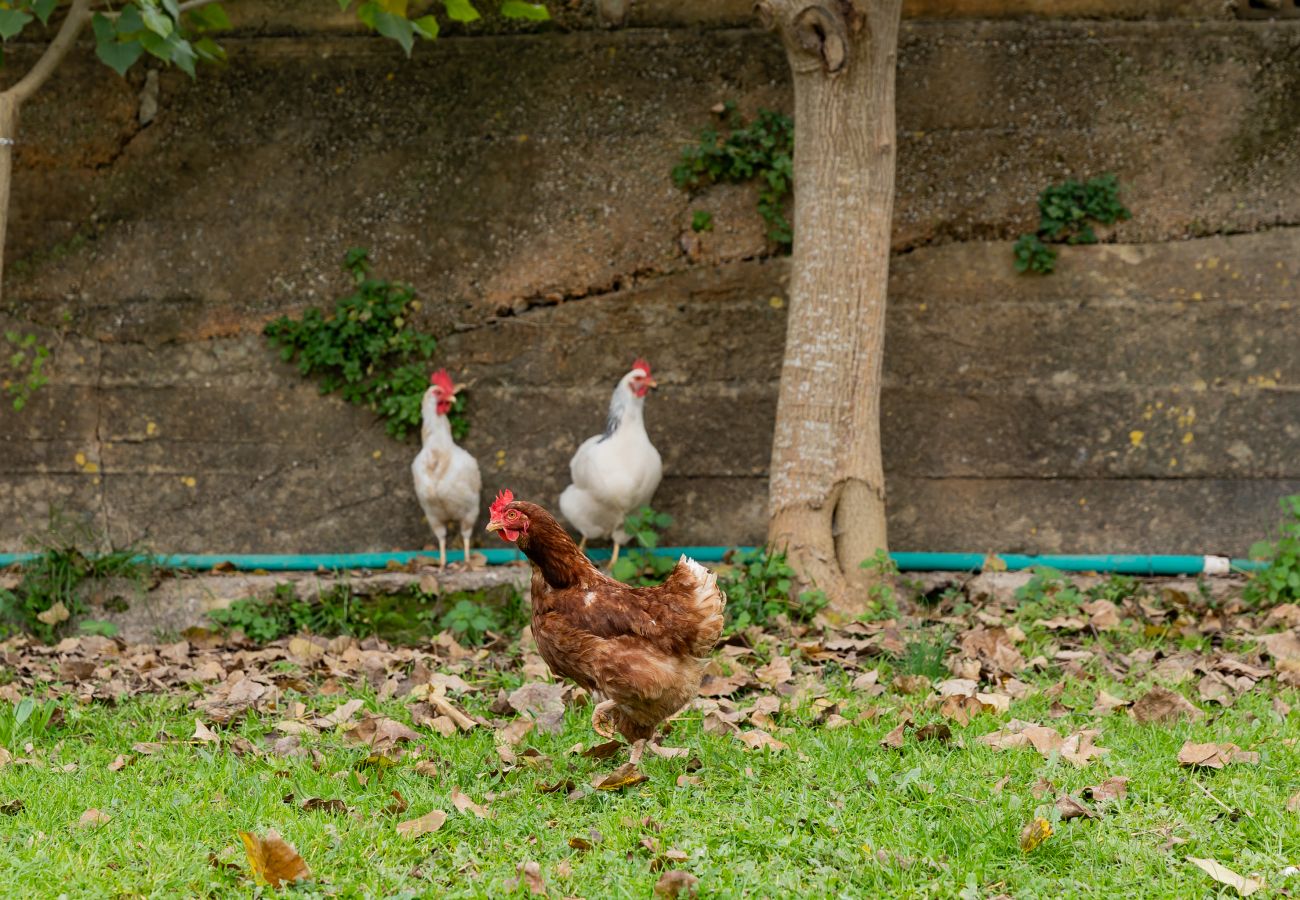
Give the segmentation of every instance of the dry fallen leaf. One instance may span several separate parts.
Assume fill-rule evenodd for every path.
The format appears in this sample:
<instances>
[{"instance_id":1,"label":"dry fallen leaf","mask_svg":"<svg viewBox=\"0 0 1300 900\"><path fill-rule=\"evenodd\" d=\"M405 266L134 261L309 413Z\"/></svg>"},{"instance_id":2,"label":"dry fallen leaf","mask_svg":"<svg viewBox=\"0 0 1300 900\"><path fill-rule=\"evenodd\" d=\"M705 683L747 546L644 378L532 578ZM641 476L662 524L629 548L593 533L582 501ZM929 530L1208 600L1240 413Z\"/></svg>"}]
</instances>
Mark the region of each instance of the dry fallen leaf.
<instances>
[{"instance_id":1,"label":"dry fallen leaf","mask_svg":"<svg viewBox=\"0 0 1300 900\"><path fill-rule=\"evenodd\" d=\"M1128 777L1112 777L1107 779L1099 785L1085 787L1081 793L1097 803L1124 798L1127 794Z\"/></svg>"},{"instance_id":2,"label":"dry fallen leaf","mask_svg":"<svg viewBox=\"0 0 1300 900\"><path fill-rule=\"evenodd\" d=\"M1217 882L1234 888L1242 896L1249 896L1263 887L1263 881L1244 877L1211 859L1187 857L1188 861L1195 865Z\"/></svg>"},{"instance_id":3,"label":"dry fallen leaf","mask_svg":"<svg viewBox=\"0 0 1300 900\"><path fill-rule=\"evenodd\" d=\"M303 811L314 812L323 812L333 814L346 814L348 810L347 806L341 799L325 799L317 797L304 800L300 807Z\"/></svg>"},{"instance_id":4,"label":"dry fallen leaf","mask_svg":"<svg viewBox=\"0 0 1300 900\"><path fill-rule=\"evenodd\" d=\"M1032 851L1050 837L1053 832L1050 823L1044 818L1038 817L1025 826L1020 835L1019 843L1023 852L1027 853Z\"/></svg>"},{"instance_id":5,"label":"dry fallen leaf","mask_svg":"<svg viewBox=\"0 0 1300 900\"><path fill-rule=\"evenodd\" d=\"M1298 791L1287 800L1286 807L1287 811L1294 813L1300 812L1300 791Z\"/></svg>"},{"instance_id":6,"label":"dry fallen leaf","mask_svg":"<svg viewBox=\"0 0 1300 900\"><path fill-rule=\"evenodd\" d=\"M462 812L471 812L480 819L484 819L491 818L491 813L483 807L475 802L465 794L457 787L453 787L450 799L458 811Z\"/></svg>"},{"instance_id":7,"label":"dry fallen leaf","mask_svg":"<svg viewBox=\"0 0 1300 900\"><path fill-rule=\"evenodd\" d=\"M788 749L787 745L773 737L765 731L757 728L737 735L738 739L750 750L758 750L765 749L774 752L778 752Z\"/></svg>"},{"instance_id":8,"label":"dry fallen leaf","mask_svg":"<svg viewBox=\"0 0 1300 900\"><path fill-rule=\"evenodd\" d=\"M905 719L881 739L881 745L890 749L902 749L904 742L904 732L910 720Z\"/></svg>"},{"instance_id":9,"label":"dry fallen leaf","mask_svg":"<svg viewBox=\"0 0 1300 900\"><path fill-rule=\"evenodd\" d=\"M118 771L120 770L130 763L130 759L123 754L118 754L115 759L107 765L108 771Z\"/></svg>"},{"instance_id":10,"label":"dry fallen leaf","mask_svg":"<svg viewBox=\"0 0 1300 900\"><path fill-rule=\"evenodd\" d=\"M528 861L517 864L517 871L523 884L525 884L532 895L546 895L547 891L541 875L540 865L536 862Z\"/></svg>"},{"instance_id":11,"label":"dry fallen leaf","mask_svg":"<svg viewBox=\"0 0 1300 900\"><path fill-rule=\"evenodd\" d=\"M1251 751L1246 751L1234 744L1198 743L1187 741L1179 751L1178 762L1184 766L1220 769L1227 765L1236 763L1255 764L1259 763L1259 753Z\"/></svg>"},{"instance_id":12,"label":"dry fallen leaf","mask_svg":"<svg viewBox=\"0 0 1300 900\"><path fill-rule=\"evenodd\" d=\"M1128 702L1118 697L1114 696L1103 690L1099 690L1091 714L1095 716L1103 716L1111 714L1116 710L1129 706Z\"/></svg>"},{"instance_id":13,"label":"dry fallen leaf","mask_svg":"<svg viewBox=\"0 0 1300 900\"><path fill-rule=\"evenodd\" d=\"M1065 793L1055 802L1062 821L1080 817L1089 818L1096 818L1096 813L1079 800Z\"/></svg>"},{"instance_id":14,"label":"dry fallen leaf","mask_svg":"<svg viewBox=\"0 0 1300 900\"><path fill-rule=\"evenodd\" d=\"M697 893L698 878L690 873L683 870L669 870L664 872L654 886L655 893L666 898L676 898L681 896L692 897Z\"/></svg>"},{"instance_id":15,"label":"dry fallen leaf","mask_svg":"<svg viewBox=\"0 0 1300 900\"><path fill-rule=\"evenodd\" d=\"M1143 724L1174 722L1181 718L1198 720L1204 717L1204 713L1179 693L1157 685L1141 698L1132 704L1130 712L1134 719Z\"/></svg>"},{"instance_id":16,"label":"dry fallen leaf","mask_svg":"<svg viewBox=\"0 0 1300 900\"><path fill-rule=\"evenodd\" d=\"M629 762L622 765L609 774L602 776L598 773L593 777L592 784L596 789L604 791L612 791L639 784L648 780L648 776L640 772L634 764Z\"/></svg>"},{"instance_id":17,"label":"dry fallen leaf","mask_svg":"<svg viewBox=\"0 0 1300 900\"><path fill-rule=\"evenodd\" d=\"M36 615L37 619L48 626L55 626L69 619L70 615L69 611L61 601L57 601L47 609Z\"/></svg>"},{"instance_id":18,"label":"dry fallen leaf","mask_svg":"<svg viewBox=\"0 0 1300 900\"><path fill-rule=\"evenodd\" d=\"M367 714L359 723L344 733L344 742L351 744L364 744L377 751L389 750L399 742L420 740L421 735L406 726L390 718L371 714Z\"/></svg>"},{"instance_id":19,"label":"dry fallen leaf","mask_svg":"<svg viewBox=\"0 0 1300 900\"><path fill-rule=\"evenodd\" d=\"M195 730L191 739L203 743L220 743L220 737L197 718L195 720Z\"/></svg>"},{"instance_id":20,"label":"dry fallen leaf","mask_svg":"<svg viewBox=\"0 0 1300 900\"><path fill-rule=\"evenodd\" d=\"M397 833L408 839L436 831L446 822L446 813L439 809L435 809L418 818L400 823L396 826Z\"/></svg>"},{"instance_id":21,"label":"dry fallen leaf","mask_svg":"<svg viewBox=\"0 0 1300 900\"><path fill-rule=\"evenodd\" d=\"M80 817L77 823L78 827L83 828L91 828L103 826L111 820L111 816L95 808L89 808Z\"/></svg>"},{"instance_id":22,"label":"dry fallen leaf","mask_svg":"<svg viewBox=\"0 0 1300 900\"><path fill-rule=\"evenodd\" d=\"M25 805L23 799L18 798L0 804L0 815L16 815L24 809Z\"/></svg>"},{"instance_id":23,"label":"dry fallen leaf","mask_svg":"<svg viewBox=\"0 0 1300 900\"><path fill-rule=\"evenodd\" d=\"M433 778L437 777L437 766L430 760L422 760L415 765L414 769L415 773L424 777Z\"/></svg>"},{"instance_id":24,"label":"dry fallen leaf","mask_svg":"<svg viewBox=\"0 0 1300 900\"><path fill-rule=\"evenodd\" d=\"M239 832L252 870L257 879L276 888L287 882L293 882L310 877L310 871L302 858L292 846L282 839L275 830L269 829L263 838L245 830Z\"/></svg>"},{"instance_id":25,"label":"dry fallen leaf","mask_svg":"<svg viewBox=\"0 0 1300 900\"><path fill-rule=\"evenodd\" d=\"M595 745L581 752L581 756L585 758L599 760L610 758L618 754L623 745L619 740L611 740Z\"/></svg>"}]
</instances>

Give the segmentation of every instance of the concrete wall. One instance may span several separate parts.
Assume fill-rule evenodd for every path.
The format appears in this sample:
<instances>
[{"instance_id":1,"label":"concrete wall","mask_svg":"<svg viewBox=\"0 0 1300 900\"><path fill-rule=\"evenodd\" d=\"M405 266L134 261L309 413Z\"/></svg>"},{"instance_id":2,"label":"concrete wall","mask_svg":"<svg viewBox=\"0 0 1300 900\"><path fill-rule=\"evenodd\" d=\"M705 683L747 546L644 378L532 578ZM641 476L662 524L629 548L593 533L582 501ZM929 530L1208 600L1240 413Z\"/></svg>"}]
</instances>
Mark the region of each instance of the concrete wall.
<instances>
[{"instance_id":1,"label":"concrete wall","mask_svg":"<svg viewBox=\"0 0 1300 900\"><path fill-rule=\"evenodd\" d=\"M259 330L268 318L326 302L346 286L337 264L348 246L371 246L380 272L415 284L447 365L473 382L470 447L483 463L485 484L553 503L577 441L600 428L610 388L635 354L647 355L664 385L647 412L667 473L656 504L678 517L671 541L710 543L752 542L762 536L768 450L784 327L786 264L766 243L749 188L716 188L693 200L672 186L667 170L719 100L737 99L745 109L790 107L785 60L768 34L732 27L560 31L441 39L406 61L394 46L325 21L313 34L285 36L272 16L229 41L230 67L197 78L162 72L159 116L145 128L136 119L143 73L122 81L81 51L24 113L0 325L41 333L55 349L51 381L22 413L0 410L0 550L17 549L53 506L86 519L112 544L143 541L160 550L297 552L408 548L430 540L407 482L414 445L395 444L366 413L319 394L267 348ZM899 57L899 164L884 407L893 542L896 549L1040 551L1242 551L1274 522L1276 497L1300 489L1296 286L1300 277L1300 22L909 19ZM1116 171L1134 215L1098 247L1063 250L1057 274L1039 279L1013 273L1009 240L1036 223L1035 195L1052 180ZM687 252L691 210L711 209L717 228ZM1191 2L1156 4L1146 12L1171 16L1222 15Z\"/></svg>"}]
</instances>

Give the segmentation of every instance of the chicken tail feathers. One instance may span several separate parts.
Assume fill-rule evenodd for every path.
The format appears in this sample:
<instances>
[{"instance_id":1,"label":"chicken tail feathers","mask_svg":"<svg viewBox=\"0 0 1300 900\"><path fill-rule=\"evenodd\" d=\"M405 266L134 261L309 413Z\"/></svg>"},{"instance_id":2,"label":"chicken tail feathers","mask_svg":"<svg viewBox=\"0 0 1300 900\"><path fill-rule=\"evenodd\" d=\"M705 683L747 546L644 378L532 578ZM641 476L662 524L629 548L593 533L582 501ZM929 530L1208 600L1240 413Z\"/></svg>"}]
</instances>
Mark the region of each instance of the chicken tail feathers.
<instances>
[{"instance_id":1,"label":"chicken tail feathers","mask_svg":"<svg viewBox=\"0 0 1300 900\"><path fill-rule=\"evenodd\" d=\"M723 611L726 601L725 593L717 587L717 575L689 557L682 555L672 576L680 577L687 603L694 608L698 623L696 632L691 642L693 656L704 657L711 653L721 634L724 622Z\"/></svg>"}]
</instances>

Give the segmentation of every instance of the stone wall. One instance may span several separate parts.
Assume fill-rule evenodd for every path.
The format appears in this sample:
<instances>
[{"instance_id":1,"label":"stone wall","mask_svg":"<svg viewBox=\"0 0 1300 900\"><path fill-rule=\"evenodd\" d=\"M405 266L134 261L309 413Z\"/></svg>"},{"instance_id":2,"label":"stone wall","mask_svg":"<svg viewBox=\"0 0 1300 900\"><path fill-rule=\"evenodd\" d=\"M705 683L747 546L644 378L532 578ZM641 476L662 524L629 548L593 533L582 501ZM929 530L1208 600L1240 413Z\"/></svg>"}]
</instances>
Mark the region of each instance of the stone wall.
<instances>
[{"instance_id":1,"label":"stone wall","mask_svg":"<svg viewBox=\"0 0 1300 900\"><path fill-rule=\"evenodd\" d=\"M500 486L553 503L577 441L601 427L609 390L635 354L649 357L663 386L647 411L667 472L656 504L677 516L672 542L726 544L762 538L768 451L784 327L786 260L771 254L749 188L716 188L693 200L673 187L667 171L718 101L736 98L744 109L790 107L785 61L771 37L721 17L705 27L564 30L442 39L405 60L396 48L331 20L292 36L265 11L229 42L230 66L195 79L162 71L159 116L145 127L137 119L143 73L121 80L79 51L23 114L0 324L42 334L55 349L49 383L22 413L0 408L0 544L16 550L53 507L88 520L105 541L170 551L297 552L413 548L430 540L407 482L414 446L394 443L368 414L319 393L267 349L259 329L269 318L326 302L346 287L338 263L348 246L370 246L380 272L415 284L447 365L473 383L469 447L483 463L486 496ZM899 157L884 406L892 536L896 550L1240 552L1273 524L1277 496L1300 489L1297 287L1300 280L1300 23L1220 20L1083 21L908 19L899 59ZM1135 214L1098 247L1064 249L1057 274L1043 279L1014 274L1009 241L1036 222L1035 195L1052 180L1115 171ZM688 253L683 241L693 208L711 209L717 227ZM1153 3L1158 16L1221 15L1222 4ZM665 3L637 6L641 15L682 16ZM17 48L8 61L19 70L33 51Z\"/></svg>"}]
</instances>

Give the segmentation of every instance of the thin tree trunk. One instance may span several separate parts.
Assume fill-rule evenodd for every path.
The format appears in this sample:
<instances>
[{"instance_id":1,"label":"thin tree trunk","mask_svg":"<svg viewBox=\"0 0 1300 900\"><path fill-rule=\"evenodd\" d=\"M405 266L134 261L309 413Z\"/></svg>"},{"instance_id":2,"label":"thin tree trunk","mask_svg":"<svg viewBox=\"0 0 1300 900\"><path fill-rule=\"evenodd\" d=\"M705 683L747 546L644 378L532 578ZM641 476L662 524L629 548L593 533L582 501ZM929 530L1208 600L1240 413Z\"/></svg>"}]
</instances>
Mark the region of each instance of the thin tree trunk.
<instances>
[{"instance_id":1,"label":"thin tree trunk","mask_svg":"<svg viewBox=\"0 0 1300 900\"><path fill-rule=\"evenodd\" d=\"M17 135L21 105L46 82L74 44L78 35L90 17L90 0L74 0L57 34L40 58L20 81L0 94L0 297L3 289L4 252L9 206L13 151Z\"/></svg>"},{"instance_id":2,"label":"thin tree trunk","mask_svg":"<svg viewBox=\"0 0 1300 900\"><path fill-rule=\"evenodd\" d=\"M756 8L765 23L780 34L792 70L795 96L794 235L790 307L771 464L769 540L785 550L801 578L827 592L834 610L848 614L863 607L868 574L859 565L887 546L879 406L895 164L894 84L901 0L760 0Z\"/></svg>"}]
</instances>

